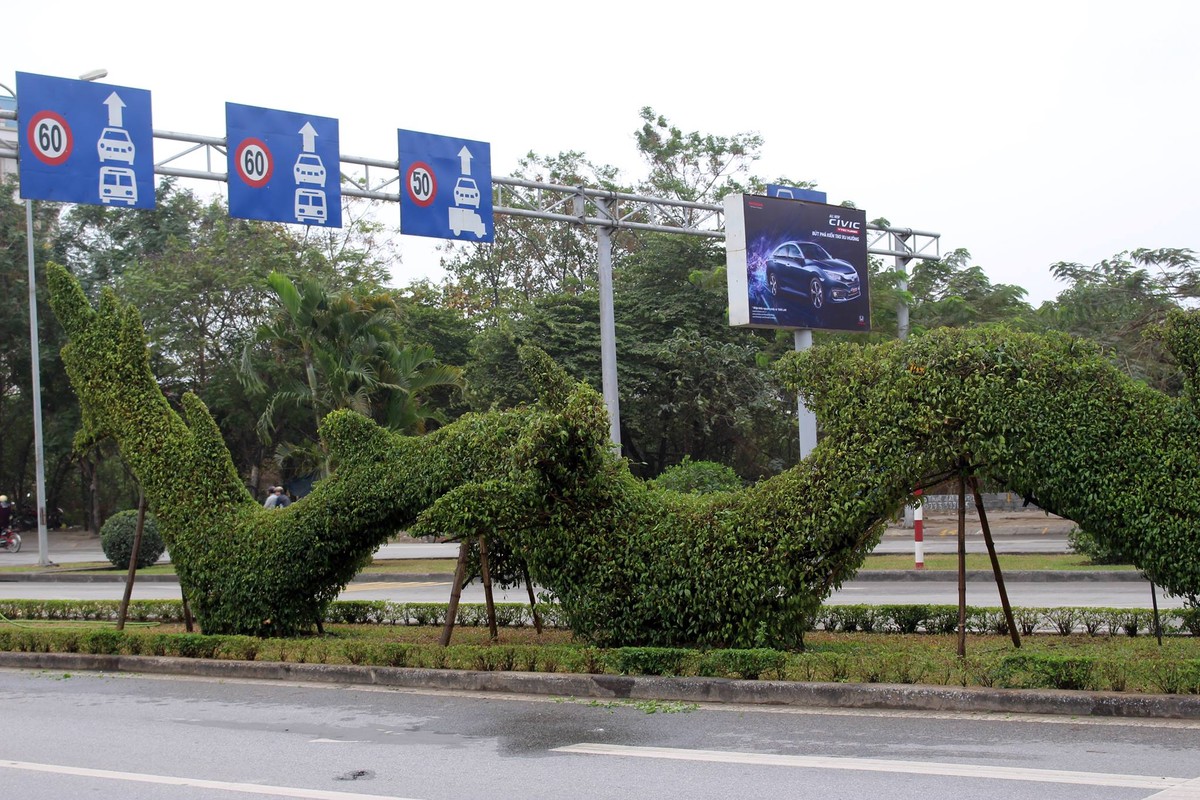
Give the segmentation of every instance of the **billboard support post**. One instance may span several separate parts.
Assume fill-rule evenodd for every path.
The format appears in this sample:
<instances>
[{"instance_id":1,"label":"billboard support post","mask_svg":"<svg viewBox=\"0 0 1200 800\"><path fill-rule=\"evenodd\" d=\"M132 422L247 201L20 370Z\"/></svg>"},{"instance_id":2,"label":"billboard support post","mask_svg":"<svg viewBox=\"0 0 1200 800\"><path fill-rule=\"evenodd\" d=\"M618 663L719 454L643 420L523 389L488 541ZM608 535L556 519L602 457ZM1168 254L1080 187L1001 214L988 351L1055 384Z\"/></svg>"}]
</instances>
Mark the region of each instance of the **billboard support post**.
<instances>
[{"instance_id":1,"label":"billboard support post","mask_svg":"<svg viewBox=\"0 0 1200 800\"><path fill-rule=\"evenodd\" d=\"M909 306L903 295L908 290L908 268L913 256L903 255L898 252L894 257L895 270L901 275L896 285L902 296L897 307L897 333L899 341L906 341L910 330ZM919 497L921 490L917 489L914 494L918 496L912 505L907 507L905 515L906 522L911 515L914 534L914 569L924 569L923 520L923 515ZM898 232L893 234L894 247L897 251L910 252L909 242L910 234Z\"/></svg>"},{"instance_id":2,"label":"billboard support post","mask_svg":"<svg viewBox=\"0 0 1200 800\"><path fill-rule=\"evenodd\" d=\"M900 341L907 341L910 326L909 319L909 305L902 295L897 308L897 317L898 337ZM908 291L908 268L913 256L898 254L894 256L895 268L901 276L898 282L897 287L902 294ZM909 234L897 233L893 235L895 245L898 249L909 250Z\"/></svg>"},{"instance_id":3,"label":"billboard support post","mask_svg":"<svg viewBox=\"0 0 1200 800\"><path fill-rule=\"evenodd\" d=\"M610 425L610 441L615 452L619 455L621 448L620 421L615 338L615 319L613 293L611 227L599 226L597 230L597 254L598 260L602 381L602 394L608 412ZM595 202L602 217L611 218L607 199L597 198Z\"/></svg>"},{"instance_id":4,"label":"billboard support post","mask_svg":"<svg viewBox=\"0 0 1200 800\"><path fill-rule=\"evenodd\" d=\"M817 442L817 427L815 413L804 404L803 397L798 395L798 419L800 454L800 460L806 459L815 447ZM811 348L813 343L812 329L796 329L794 333L794 346L797 353Z\"/></svg>"}]
</instances>

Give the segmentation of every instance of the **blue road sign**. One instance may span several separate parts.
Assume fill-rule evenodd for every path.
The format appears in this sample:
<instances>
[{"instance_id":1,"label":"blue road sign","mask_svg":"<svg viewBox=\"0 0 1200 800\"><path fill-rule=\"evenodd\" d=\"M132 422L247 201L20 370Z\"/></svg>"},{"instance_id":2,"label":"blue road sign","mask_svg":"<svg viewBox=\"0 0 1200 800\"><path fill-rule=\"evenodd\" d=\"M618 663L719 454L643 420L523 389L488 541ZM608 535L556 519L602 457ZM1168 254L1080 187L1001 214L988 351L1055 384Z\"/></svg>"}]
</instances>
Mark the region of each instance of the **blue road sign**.
<instances>
[{"instance_id":1,"label":"blue road sign","mask_svg":"<svg viewBox=\"0 0 1200 800\"><path fill-rule=\"evenodd\" d=\"M826 192L783 185L773 184L767 184L767 196L810 201L821 203L827 203L827 197Z\"/></svg>"},{"instance_id":2,"label":"blue road sign","mask_svg":"<svg viewBox=\"0 0 1200 800\"><path fill-rule=\"evenodd\" d=\"M20 194L22 198L89 204L149 208L155 207L151 95L147 90L17 72L18 122L20 145Z\"/></svg>"},{"instance_id":3,"label":"blue road sign","mask_svg":"<svg viewBox=\"0 0 1200 800\"><path fill-rule=\"evenodd\" d=\"M337 119L230 103L226 103L229 211L232 217L340 228L342 223L341 212L339 132Z\"/></svg>"},{"instance_id":4,"label":"blue road sign","mask_svg":"<svg viewBox=\"0 0 1200 800\"><path fill-rule=\"evenodd\" d=\"M401 233L447 239L457 239L480 242L493 242L494 226L491 179L490 147L488 143L398 129L400 179Z\"/></svg>"}]
</instances>

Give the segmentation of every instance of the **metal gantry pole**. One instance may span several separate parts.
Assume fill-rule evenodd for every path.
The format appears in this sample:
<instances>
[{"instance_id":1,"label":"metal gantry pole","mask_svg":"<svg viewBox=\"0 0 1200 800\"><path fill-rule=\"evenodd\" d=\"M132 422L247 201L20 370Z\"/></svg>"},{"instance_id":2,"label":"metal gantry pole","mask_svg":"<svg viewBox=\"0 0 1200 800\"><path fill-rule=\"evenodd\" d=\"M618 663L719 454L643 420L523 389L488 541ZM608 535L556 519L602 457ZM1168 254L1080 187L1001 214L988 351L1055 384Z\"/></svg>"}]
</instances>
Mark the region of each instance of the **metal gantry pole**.
<instances>
[{"instance_id":1,"label":"metal gantry pole","mask_svg":"<svg viewBox=\"0 0 1200 800\"><path fill-rule=\"evenodd\" d=\"M802 398L798 395L797 403L800 456L801 460L805 459L815 447L817 442L817 425L815 413L807 407ZM811 348L813 343L813 334L811 329L799 329L794 331L794 347L797 352L805 351Z\"/></svg>"},{"instance_id":2,"label":"metal gantry pole","mask_svg":"<svg viewBox=\"0 0 1200 800\"><path fill-rule=\"evenodd\" d=\"M599 300L601 347L602 385L603 398L608 411L610 424L610 441L615 452L619 455L621 450L619 399L617 369L614 301L613 297L611 228L600 226L597 230L597 252L600 296ZM595 202L602 216L609 217L610 208L606 199L597 198Z\"/></svg>"},{"instance_id":3,"label":"metal gantry pole","mask_svg":"<svg viewBox=\"0 0 1200 800\"><path fill-rule=\"evenodd\" d=\"M909 320L909 307L907 302L902 296L898 305L897 313L898 338L904 342L908 337L910 325ZM908 291L908 266L912 260L912 256L894 255L896 271L902 276L898 279L897 288L902 295ZM892 234L897 245L896 250L909 250L908 235L898 234Z\"/></svg>"},{"instance_id":4,"label":"metal gantry pole","mask_svg":"<svg viewBox=\"0 0 1200 800\"><path fill-rule=\"evenodd\" d=\"M25 203L26 209L26 224L31 361L37 506L39 567L52 565L48 555L48 536L46 524L46 503L41 390L40 375L40 356L36 288L34 233L32 201L27 199Z\"/></svg>"}]
</instances>

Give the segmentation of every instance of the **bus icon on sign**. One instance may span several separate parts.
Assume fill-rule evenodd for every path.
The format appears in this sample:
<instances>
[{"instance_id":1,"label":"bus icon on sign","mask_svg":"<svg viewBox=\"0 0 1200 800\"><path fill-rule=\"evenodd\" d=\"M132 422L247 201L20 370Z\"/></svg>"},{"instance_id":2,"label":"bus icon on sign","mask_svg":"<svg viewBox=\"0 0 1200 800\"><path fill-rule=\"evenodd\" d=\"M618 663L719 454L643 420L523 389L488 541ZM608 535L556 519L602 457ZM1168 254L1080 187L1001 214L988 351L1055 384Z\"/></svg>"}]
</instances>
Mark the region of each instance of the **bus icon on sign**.
<instances>
[{"instance_id":1,"label":"bus icon on sign","mask_svg":"<svg viewBox=\"0 0 1200 800\"><path fill-rule=\"evenodd\" d=\"M136 176L133 170L121 167L104 166L100 168L99 183L99 190L101 202L105 204L119 203L134 206L137 202L137 193Z\"/></svg>"},{"instance_id":2,"label":"bus icon on sign","mask_svg":"<svg viewBox=\"0 0 1200 800\"><path fill-rule=\"evenodd\" d=\"M295 193L295 217L298 222L317 222L324 225L327 218L326 197L324 191L309 189L297 189Z\"/></svg>"}]
</instances>

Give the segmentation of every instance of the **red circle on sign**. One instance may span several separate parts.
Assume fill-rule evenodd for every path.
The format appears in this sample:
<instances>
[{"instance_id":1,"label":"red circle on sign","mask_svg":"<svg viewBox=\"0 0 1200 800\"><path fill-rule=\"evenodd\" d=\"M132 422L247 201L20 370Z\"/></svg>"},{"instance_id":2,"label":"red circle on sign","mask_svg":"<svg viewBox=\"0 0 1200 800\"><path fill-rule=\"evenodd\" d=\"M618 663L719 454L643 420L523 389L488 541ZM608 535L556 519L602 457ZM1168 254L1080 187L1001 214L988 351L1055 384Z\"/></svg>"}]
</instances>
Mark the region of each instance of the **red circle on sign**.
<instances>
[{"instance_id":1,"label":"red circle on sign","mask_svg":"<svg viewBox=\"0 0 1200 800\"><path fill-rule=\"evenodd\" d=\"M405 184L408 195L415 204L421 207L427 207L433 203L437 193L437 183L435 175L431 167L423 162L414 162L409 168L405 177Z\"/></svg>"},{"instance_id":2,"label":"red circle on sign","mask_svg":"<svg viewBox=\"0 0 1200 800\"><path fill-rule=\"evenodd\" d=\"M55 166L63 164L69 157L73 148L73 135L67 121L58 113L46 110L36 113L32 118L27 129L27 138L32 152L39 160L48 165Z\"/></svg>"},{"instance_id":3,"label":"red circle on sign","mask_svg":"<svg viewBox=\"0 0 1200 800\"><path fill-rule=\"evenodd\" d=\"M253 188L262 188L268 183L273 173L273 157L265 142L255 137L249 137L241 142L236 149L234 161L236 170L240 178Z\"/></svg>"}]
</instances>

